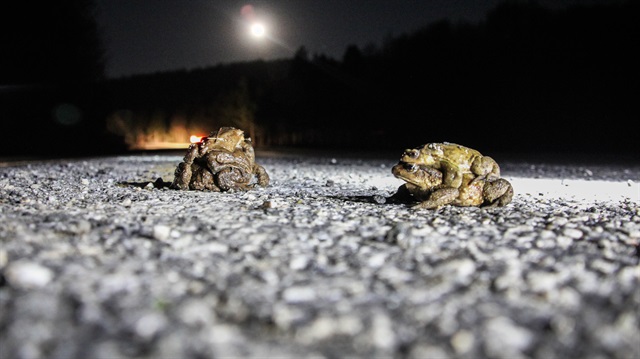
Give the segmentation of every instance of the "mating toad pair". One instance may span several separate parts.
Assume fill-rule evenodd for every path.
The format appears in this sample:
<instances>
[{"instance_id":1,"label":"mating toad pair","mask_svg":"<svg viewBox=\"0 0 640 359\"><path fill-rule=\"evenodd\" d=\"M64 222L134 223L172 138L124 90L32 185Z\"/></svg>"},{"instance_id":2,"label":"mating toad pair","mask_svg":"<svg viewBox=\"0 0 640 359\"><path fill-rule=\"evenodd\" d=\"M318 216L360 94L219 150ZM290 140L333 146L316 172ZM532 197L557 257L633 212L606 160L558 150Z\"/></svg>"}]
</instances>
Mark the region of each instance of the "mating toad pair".
<instances>
[{"instance_id":1,"label":"mating toad pair","mask_svg":"<svg viewBox=\"0 0 640 359\"><path fill-rule=\"evenodd\" d=\"M499 166L492 158L482 155L477 151L463 146L446 143L432 143L413 149L406 150L397 165L393 167L392 172L396 177L406 182L392 198L399 200L420 202L414 208L436 208L449 204L460 206L504 206L512 200L513 192L511 184L500 176ZM255 162L255 154L250 139L244 137L244 131L231 127L222 127L216 132L189 147L183 161L178 165L171 188L185 190L206 190L215 191L248 190L258 185L264 187L269 184L269 177L264 168Z\"/></svg>"}]
</instances>

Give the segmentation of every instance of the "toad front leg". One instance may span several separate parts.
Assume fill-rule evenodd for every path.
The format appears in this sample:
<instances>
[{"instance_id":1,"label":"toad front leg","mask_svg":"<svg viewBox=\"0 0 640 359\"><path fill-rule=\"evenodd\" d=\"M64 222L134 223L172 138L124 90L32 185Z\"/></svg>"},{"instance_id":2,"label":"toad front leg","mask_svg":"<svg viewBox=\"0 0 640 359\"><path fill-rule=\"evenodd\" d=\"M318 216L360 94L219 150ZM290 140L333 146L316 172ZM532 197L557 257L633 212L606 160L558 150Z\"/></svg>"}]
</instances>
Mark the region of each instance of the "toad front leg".
<instances>
[{"instance_id":1,"label":"toad front leg","mask_svg":"<svg viewBox=\"0 0 640 359\"><path fill-rule=\"evenodd\" d=\"M457 165L442 161L441 166L441 171L443 174L443 185L448 187L459 188L462 184L464 173Z\"/></svg>"},{"instance_id":2,"label":"toad front leg","mask_svg":"<svg viewBox=\"0 0 640 359\"><path fill-rule=\"evenodd\" d=\"M257 184L262 187L265 187L269 185L270 179L265 169L260 165L256 163L253 168L253 173L256 174L257 178Z\"/></svg>"},{"instance_id":3,"label":"toad front leg","mask_svg":"<svg viewBox=\"0 0 640 359\"><path fill-rule=\"evenodd\" d=\"M193 172L192 171L192 166L195 159L199 156L199 152L197 144L191 144L182 162L178 166L175 171L175 175L174 180L170 187L171 189L188 190L191 180Z\"/></svg>"}]
</instances>

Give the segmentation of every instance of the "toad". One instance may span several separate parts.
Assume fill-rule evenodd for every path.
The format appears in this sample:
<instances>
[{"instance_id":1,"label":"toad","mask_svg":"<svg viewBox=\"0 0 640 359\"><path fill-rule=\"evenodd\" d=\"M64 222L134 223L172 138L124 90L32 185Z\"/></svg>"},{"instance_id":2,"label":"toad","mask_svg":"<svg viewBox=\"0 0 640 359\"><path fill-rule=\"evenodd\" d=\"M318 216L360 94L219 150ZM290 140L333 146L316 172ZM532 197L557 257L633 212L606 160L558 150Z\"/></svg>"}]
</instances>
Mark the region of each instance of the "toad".
<instances>
[{"instance_id":1,"label":"toad","mask_svg":"<svg viewBox=\"0 0 640 359\"><path fill-rule=\"evenodd\" d=\"M255 154L250 138L245 138L243 130L231 127L223 127L197 143L191 144L182 162L177 166L171 188L183 190L207 190L212 191L249 190L257 185L265 187L269 184L269 177L265 169L255 162Z\"/></svg>"},{"instance_id":2,"label":"toad","mask_svg":"<svg viewBox=\"0 0 640 359\"><path fill-rule=\"evenodd\" d=\"M400 162L422 166L427 166L441 171L443 175L443 185L448 187L459 188L462 184L464 174L469 173L476 176L490 180L495 179L500 177L500 169L497 163L490 157L484 156L476 150L453 143L444 142L442 143L431 143L412 149L407 149L402 156Z\"/></svg>"},{"instance_id":3,"label":"toad","mask_svg":"<svg viewBox=\"0 0 640 359\"><path fill-rule=\"evenodd\" d=\"M445 142L428 144L418 148L406 150L398 164L392 168L392 174L406 183L401 186L392 198L398 199L409 198L421 202L414 208L422 208L433 209L449 204L460 206L503 206L511 202L513 194L513 188L507 180L500 178L500 172L498 164L489 157L481 155L478 151L462 146Z\"/></svg>"},{"instance_id":4,"label":"toad","mask_svg":"<svg viewBox=\"0 0 640 359\"><path fill-rule=\"evenodd\" d=\"M443 184L443 175L440 171L430 167L407 164L401 162L392 168L392 173L398 178L406 182L398 190L392 198L404 200L410 199L421 202L413 207L417 209L435 209L449 204L459 206L498 207L507 205L511 201L513 194L513 189L510 183L502 178L496 178L488 179L468 173L463 174L460 188L450 187Z\"/></svg>"}]
</instances>

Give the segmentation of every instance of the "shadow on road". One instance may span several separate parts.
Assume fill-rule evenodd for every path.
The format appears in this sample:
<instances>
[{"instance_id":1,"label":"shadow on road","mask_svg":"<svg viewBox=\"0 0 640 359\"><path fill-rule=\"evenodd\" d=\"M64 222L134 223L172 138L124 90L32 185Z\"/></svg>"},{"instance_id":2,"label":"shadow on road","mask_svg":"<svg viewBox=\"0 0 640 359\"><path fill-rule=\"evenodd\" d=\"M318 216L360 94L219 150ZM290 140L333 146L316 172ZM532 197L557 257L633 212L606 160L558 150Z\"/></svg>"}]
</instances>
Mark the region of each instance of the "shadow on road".
<instances>
[{"instance_id":1,"label":"shadow on road","mask_svg":"<svg viewBox=\"0 0 640 359\"><path fill-rule=\"evenodd\" d=\"M144 189L145 188L155 188L157 189L170 188L171 182L163 181L162 178L158 178L153 182L146 181L144 182L118 182L118 185L124 187L135 187Z\"/></svg>"}]
</instances>

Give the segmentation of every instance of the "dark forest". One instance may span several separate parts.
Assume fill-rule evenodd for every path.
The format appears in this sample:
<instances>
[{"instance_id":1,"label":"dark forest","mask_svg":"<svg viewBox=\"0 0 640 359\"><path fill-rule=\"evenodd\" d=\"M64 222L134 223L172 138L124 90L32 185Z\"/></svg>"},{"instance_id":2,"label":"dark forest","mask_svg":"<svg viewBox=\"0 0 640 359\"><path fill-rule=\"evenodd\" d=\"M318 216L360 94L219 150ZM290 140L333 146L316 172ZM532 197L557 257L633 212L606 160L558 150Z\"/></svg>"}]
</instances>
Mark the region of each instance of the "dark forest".
<instances>
[{"instance_id":1,"label":"dark forest","mask_svg":"<svg viewBox=\"0 0 640 359\"><path fill-rule=\"evenodd\" d=\"M422 29L362 48L349 46L340 60L308 52L303 46L289 59L224 64L200 69L187 69L106 80L103 75L104 61L99 34L91 19L90 1L77 1L88 6L77 11L74 26L86 30L55 34L61 38L27 38L18 27L8 49L18 55L3 59L0 75L0 114L6 140L0 146L0 155L66 154L83 155L124 151L147 139L176 140L170 136L186 136L192 131L208 132L226 124L242 128L251 135L257 148L276 147L333 148L367 150L401 150L428 142L450 141L487 151L515 152L616 153L639 153L632 124L640 118L637 96L639 84L637 56L639 9L638 1L614 2L608 5L579 6L553 11L533 3L505 2L490 11L480 24L455 23L445 20L425 25ZM52 41L70 45L62 50L45 45ZM20 47L25 43L33 45L26 50Z\"/></svg>"}]
</instances>

